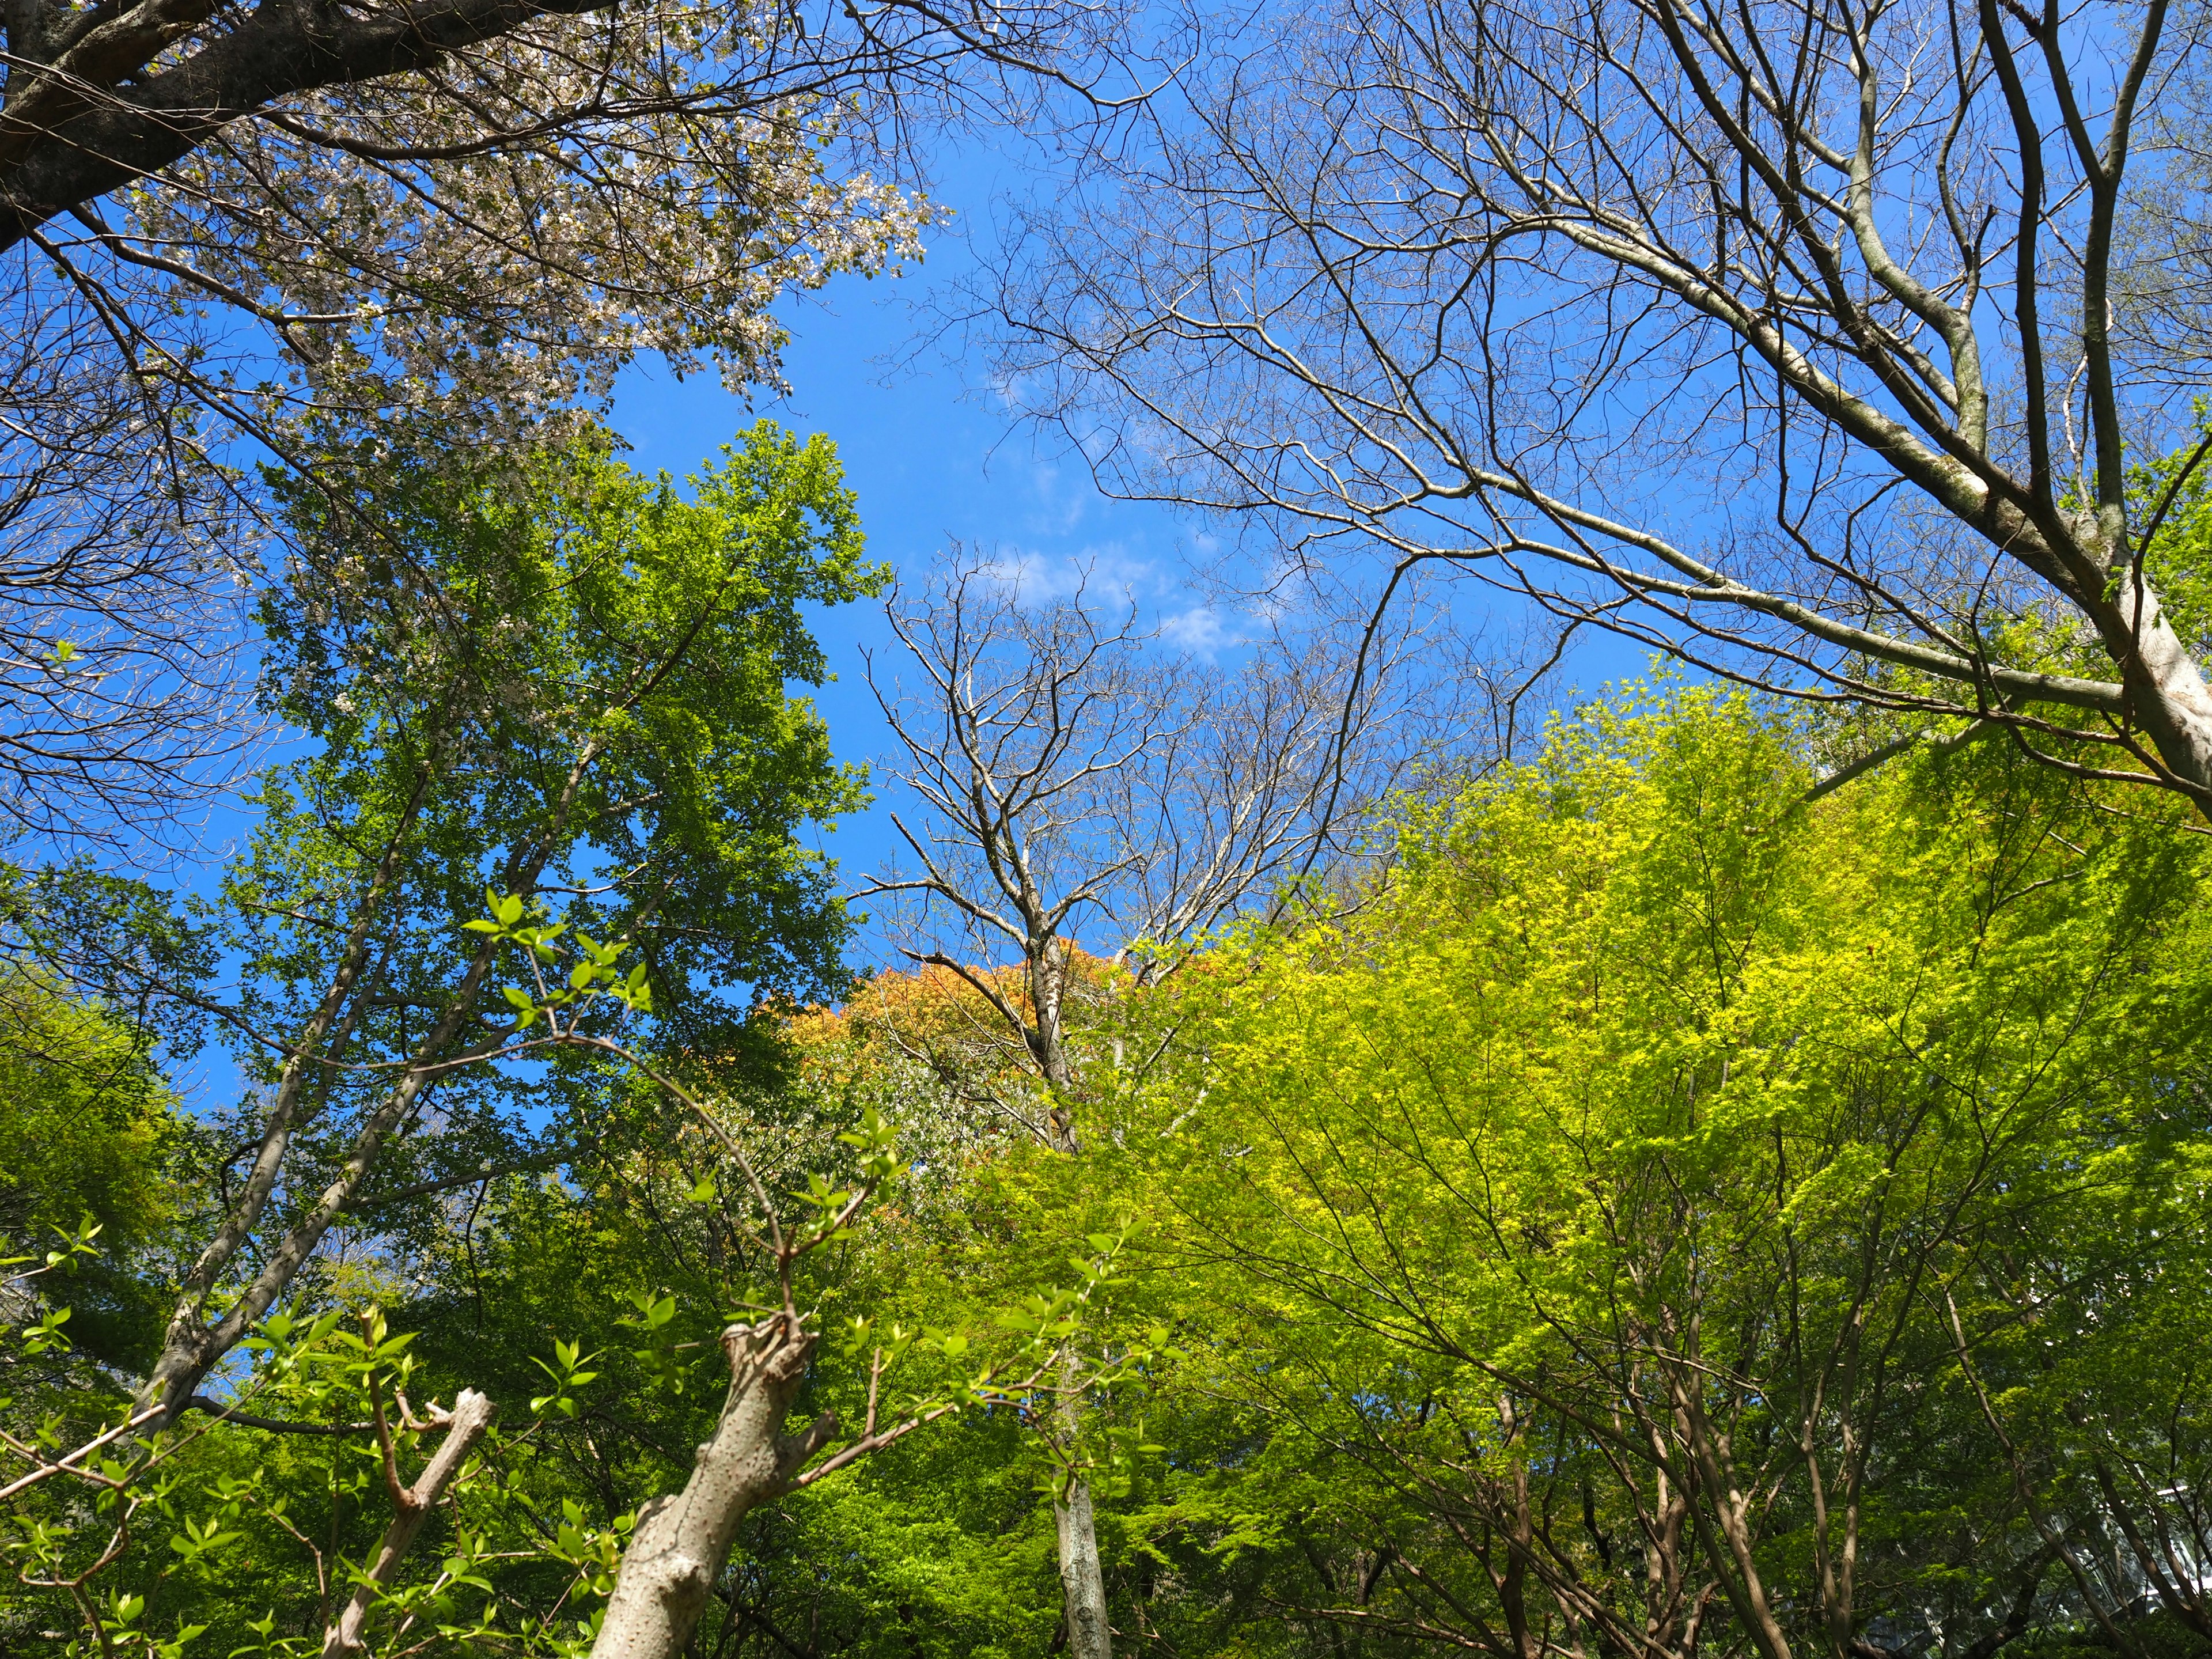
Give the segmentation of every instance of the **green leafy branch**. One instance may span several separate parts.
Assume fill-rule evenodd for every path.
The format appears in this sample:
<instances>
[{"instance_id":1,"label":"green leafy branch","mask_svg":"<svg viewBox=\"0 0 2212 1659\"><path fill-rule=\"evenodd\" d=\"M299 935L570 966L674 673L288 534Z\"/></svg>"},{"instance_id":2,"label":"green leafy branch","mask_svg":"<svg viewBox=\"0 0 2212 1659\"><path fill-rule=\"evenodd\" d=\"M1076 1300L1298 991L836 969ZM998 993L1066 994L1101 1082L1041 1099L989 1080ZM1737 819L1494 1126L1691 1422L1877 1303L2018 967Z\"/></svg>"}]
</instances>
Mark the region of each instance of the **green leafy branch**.
<instances>
[{"instance_id":1,"label":"green leafy branch","mask_svg":"<svg viewBox=\"0 0 2212 1659\"><path fill-rule=\"evenodd\" d=\"M879 1339L870 1320L858 1316L846 1326L843 1349L850 1355L870 1352L867 1414L859 1437L823 1462L805 1471L795 1484L807 1486L933 1422L965 1411L997 1407L1012 1408L1030 1426L1042 1428L1052 1406L1068 1395L1115 1389L1148 1374L1161 1362L1187 1357L1170 1345L1166 1328L1154 1328L1148 1343L1086 1365L1074 1358L1070 1347L1102 1293L1117 1283L1111 1271L1129 1236L1127 1225L1120 1234L1093 1234L1087 1238L1097 1255L1069 1258L1076 1283L1034 1294L994 1316L994 1326L1019 1338L1018 1345L951 1385L909 1405L892 1424L878 1428L881 1384L892 1366L909 1352L929 1352L958 1366L975 1345L968 1333L893 1326ZM1048 1432L1043 1438L1060 1471L1052 1484L1060 1491L1098 1464ZM1133 1463L1136 1454L1160 1449L1142 1443L1141 1425L1134 1431L1109 1431L1109 1463L1116 1468Z\"/></svg>"},{"instance_id":2,"label":"green leafy branch","mask_svg":"<svg viewBox=\"0 0 2212 1659\"><path fill-rule=\"evenodd\" d=\"M464 929L517 945L530 972L531 985L502 987L502 997L515 1012L518 1030L532 1030L542 1019L555 1041L573 1035L579 1006L592 999L611 999L632 1013L651 1013L652 1001L647 966L641 962L624 972L617 963L629 945L622 941L604 945L579 932L573 936L576 958L563 978L556 972L549 978L547 969L556 968L562 956L555 943L568 931L566 924L528 920L528 906L520 896L485 890L489 915L462 924ZM569 1015L569 1025L562 1026L562 1013Z\"/></svg>"}]
</instances>

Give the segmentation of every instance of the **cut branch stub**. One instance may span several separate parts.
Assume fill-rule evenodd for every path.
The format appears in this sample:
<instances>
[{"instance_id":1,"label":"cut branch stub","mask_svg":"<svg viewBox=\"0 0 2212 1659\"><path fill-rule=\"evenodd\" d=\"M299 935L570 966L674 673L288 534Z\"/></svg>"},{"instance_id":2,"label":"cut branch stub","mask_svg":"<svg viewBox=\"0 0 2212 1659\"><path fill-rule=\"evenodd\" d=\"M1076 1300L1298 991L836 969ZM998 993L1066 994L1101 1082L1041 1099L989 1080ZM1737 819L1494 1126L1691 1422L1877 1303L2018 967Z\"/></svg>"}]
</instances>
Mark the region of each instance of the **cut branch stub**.
<instances>
[{"instance_id":1,"label":"cut branch stub","mask_svg":"<svg viewBox=\"0 0 2212 1659\"><path fill-rule=\"evenodd\" d=\"M343 1659L363 1650L363 1633L369 1616L425 1522L493 1420L496 1407L488 1397L471 1389L459 1393L451 1413L433 1418L429 1426L446 1425L447 1436L416 1481L397 1494L394 1514L380 1543L372 1565L338 1619L327 1628L322 1659Z\"/></svg>"},{"instance_id":2,"label":"cut branch stub","mask_svg":"<svg viewBox=\"0 0 2212 1659\"><path fill-rule=\"evenodd\" d=\"M591 1659L675 1659L689 1644L743 1518L755 1505L789 1491L802 1468L836 1431L836 1418L829 1413L799 1435L785 1435L781 1427L818 1339L785 1313L752 1325L730 1325L720 1339L732 1366L729 1390L714 1436L698 1448L694 1472L680 1492L656 1498L644 1508L619 1572Z\"/></svg>"}]
</instances>

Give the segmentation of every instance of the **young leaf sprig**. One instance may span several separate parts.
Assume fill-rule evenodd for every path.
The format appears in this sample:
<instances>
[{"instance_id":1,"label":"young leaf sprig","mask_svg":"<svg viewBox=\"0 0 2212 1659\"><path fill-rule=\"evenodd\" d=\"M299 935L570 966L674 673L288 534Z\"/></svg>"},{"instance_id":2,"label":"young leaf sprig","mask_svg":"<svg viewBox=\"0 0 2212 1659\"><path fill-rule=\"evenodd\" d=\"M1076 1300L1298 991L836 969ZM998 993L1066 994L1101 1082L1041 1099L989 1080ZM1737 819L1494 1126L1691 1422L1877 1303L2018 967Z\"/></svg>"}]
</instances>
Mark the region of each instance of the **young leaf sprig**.
<instances>
[{"instance_id":1,"label":"young leaf sprig","mask_svg":"<svg viewBox=\"0 0 2212 1659\"><path fill-rule=\"evenodd\" d=\"M532 920L522 896L485 890L489 915L462 923L464 930L489 936L520 947L530 971L530 985L502 987L502 997L514 1012L519 1030L530 1031L542 1020L555 1036L567 1035L561 1016L570 1014L592 998L612 999L631 1013L651 1013L652 997L647 965L640 962L624 972L618 962L629 946L623 941L603 944L578 931L571 937L575 957L564 978L557 970L562 954L556 943L568 930L566 924Z\"/></svg>"}]
</instances>

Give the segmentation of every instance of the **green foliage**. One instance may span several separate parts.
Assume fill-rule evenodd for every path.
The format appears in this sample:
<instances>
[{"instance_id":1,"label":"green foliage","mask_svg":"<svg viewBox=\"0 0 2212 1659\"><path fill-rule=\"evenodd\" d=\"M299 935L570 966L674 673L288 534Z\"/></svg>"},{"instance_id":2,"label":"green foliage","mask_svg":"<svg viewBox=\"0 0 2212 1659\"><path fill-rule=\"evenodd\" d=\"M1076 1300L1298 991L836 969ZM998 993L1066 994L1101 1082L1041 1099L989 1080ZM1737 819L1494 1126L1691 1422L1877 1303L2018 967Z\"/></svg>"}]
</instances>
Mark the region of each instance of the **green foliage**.
<instances>
[{"instance_id":1,"label":"green foliage","mask_svg":"<svg viewBox=\"0 0 2212 1659\"><path fill-rule=\"evenodd\" d=\"M465 1646L496 1622L512 1640L571 1647L647 1483L574 1536L547 1522L574 1498L529 1478L547 1424L574 1422L594 1374L538 1305L499 1365L472 1350L415 1376L422 1318L407 1307L456 1237L447 1190L545 1146L583 1167L669 1131L671 1100L624 1082L629 1044L772 1083L781 1054L769 1006L838 991L847 919L800 828L859 804L862 777L831 760L821 719L787 687L822 677L805 608L854 599L877 586L831 447L762 424L682 491L623 468L602 434L526 456L441 459L335 447L308 477L276 480L301 552L263 602L271 709L313 739L309 753L265 773L251 799L259 828L196 922L141 888L72 869L21 878L6 912L24 957L143 1016L128 1028L27 976L7 1009L40 1050L0 1121L25 1224L88 1207L110 1221L151 1315L179 1269L148 1248L153 1226L173 1220L187 1265L210 1237L237 1240L170 1322L170 1346L216 1324L265 1263L305 1240L306 1267L226 1366L227 1336L202 1357L218 1400L303 1431L274 1432L198 1411L158 1433L130 1431L125 1394L161 1321L142 1319L125 1370L88 1369L83 1270L64 1291L35 1288L5 1363L43 1367L50 1412L24 1392L5 1407L19 1470L33 1471L0 1545L31 1595L0 1610L10 1642L34 1624L108 1653L204 1640L270 1654L313 1645L390 1514L385 1457L417 1458L435 1437L396 1402L404 1386L509 1388L511 1490L473 1464L456 1485L469 1525L435 1521L379 1619ZM259 1091L173 1133L142 1032L185 1009L213 1014ZM240 1208L233 1165L258 1144L282 1153L268 1201ZM491 1052L556 1020L571 1043L526 1066L486 1066ZM886 1174L887 1142L863 1124L854 1155L862 1188ZM297 1091L296 1127L264 1143L261 1120L279 1088ZM40 1458L106 1434L82 1470L37 1469ZM477 1591L497 1579L527 1612L495 1619ZM68 1064L110 1073L102 1095L48 1063L68 1045ZM321 1030L322 1053L289 1085L301 1033ZM495 973L514 957L525 979L501 999ZM337 1203L362 1167L374 1171L359 1204ZM570 1329L597 1334L611 1315L596 1305ZM550 1355L555 1391L521 1375ZM234 995L206 984L218 953Z\"/></svg>"},{"instance_id":2,"label":"green foliage","mask_svg":"<svg viewBox=\"0 0 2212 1659\"><path fill-rule=\"evenodd\" d=\"M2116 1510L2185 1534L2206 1439L2187 1322L2203 1302L2205 1024L2201 838L2156 807L2051 775L1998 744L1918 756L1808 806L1804 736L1790 720L1711 692L1664 688L1584 709L1533 764L1405 805L1389 882L1277 929L1230 936L1161 992L1118 1001L1088 1051L1165 1056L1144 1070L1096 1064L1079 1082L1087 1152L1078 1160L1006 1147L973 1166L955 1198L887 1230L871 1295L883 1304L1016 1272L1057 1230L1123 1211L1140 1218L1101 1339L1142 1346L1157 1324L1186 1355L1097 1409L1099 1432L1166 1449L1097 1484L1115 1625L1182 1653L1414 1653L1443 1641L1512 1655L1516 1619L1541 1643L1614 1627L1620 1647L1692 1639L1750 1652L1823 1647L1820 1573L1838 1559L1847 1492L1856 1492L1853 1629L1900 1652L2025 1635L2108 1641L2031 1518L2060 1529L2130 1652L2142 1613L2128 1561L2090 1546ZM1054 1591L1011 1541L1048 1551L1048 1517L1002 1505L961 1513L969 1564L1011 1606ZM1712 1504L1731 1482L1766 1495L1736 1564ZM859 1552L836 1571L855 1607L905 1570ZM1670 1539L1685 1600L1652 1603L1644 1571L1651 1538ZM855 1482L892 1514L925 1497L884 1463ZM935 1469L979 1501L1012 1463ZM1781 1616L1763 1633L1736 1601L1752 1577ZM2018 1630L2002 1624L2025 1581L2032 1595ZM1686 1401L1712 1431L1682 1432Z\"/></svg>"},{"instance_id":3,"label":"green foliage","mask_svg":"<svg viewBox=\"0 0 2212 1659\"><path fill-rule=\"evenodd\" d=\"M131 1267L159 1258L169 1243L179 1195L173 1169L191 1136L155 1066L146 1031L96 1003L72 996L37 965L0 966L0 1254L43 1260L58 1243L67 1257L65 1303L44 1301L26 1328L24 1358L40 1362L0 1384L22 1403L59 1399L83 1383L82 1366L94 1362L131 1367L143 1364L159 1333L159 1291Z\"/></svg>"},{"instance_id":4,"label":"green foliage","mask_svg":"<svg viewBox=\"0 0 2212 1659\"><path fill-rule=\"evenodd\" d=\"M1183 1655L1735 1654L2185 1656L2212 1645L2184 1610L2153 1611L2130 1542L2202 1527L2212 1442L2198 1327L2212 1284L2212 975L2204 841L2176 810L2052 773L1998 742L1917 752L1808 803L1808 732L1781 713L1706 688L1636 688L1557 723L1533 762L1397 804L1388 863L1273 927L1235 930L1162 984L1084 1003L1077 1158L977 1126L999 1058L902 1049L881 1010L957 988L879 982L868 1012L715 1022L697 1012L732 983L835 988L834 958L791 945L778 979L721 980L726 834L746 757L632 739L681 708L578 716L535 702L527 732L491 697L463 724L510 747L421 765L453 665L441 643L380 666L369 605L317 670L346 764L289 775L292 817L242 866L237 893L359 880L356 823L398 822L402 781L431 778L390 939L428 986L483 950L486 1028L542 1067L450 1091L422 1164L475 1151L471 1102L558 1101L595 1139L558 1170L495 1170L335 1260L259 1328L224 1384L246 1410L335 1433L276 1435L206 1418L103 1455L115 1492L18 1505L9 1559L33 1576L77 1570L129 1507L145 1540L98 1581L94 1614L117 1651L278 1655L309 1649L391 1513L377 1415L408 1475L436 1436L399 1401L481 1389L503 1409L371 1622L374 1652L584 1651L642 1504L681 1483L723 1404L723 1329L793 1297L823 1332L793 1418L838 1417L830 1455L880 1428L931 1423L748 1516L699 1641L718 1655L1040 1656L1060 1628L1054 1509L1079 1471L1095 1499L1119 1647ZM544 877L510 882L497 859L549 798L530 773L605 733L614 781ZM157 1158L149 1200L76 1218L44 1285L123 1238L142 1252L166 1222ZM58 1379L80 1361L57 1288L8 1349ZM268 922L264 983L317 935ZM677 665L659 684L704 711L718 682ZM31 1431L49 1453L84 1438L95 1409ZM88 1004L55 1004L56 1030L108 1030ZM635 804L665 781L694 819ZM812 799L858 786L822 763Z\"/></svg>"},{"instance_id":5,"label":"green foliage","mask_svg":"<svg viewBox=\"0 0 2212 1659\"><path fill-rule=\"evenodd\" d=\"M175 1203L165 1168L179 1133L173 1097L155 1067L144 1033L27 970L0 977L0 1237L20 1246L46 1240L50 1232L91 1216L117 1249L143 1244L157 1232Z\"/></svg>"},{"instance_id":6,"label":"green foliage","mask_svg":"<svg viewBox=\"0 0 2212 1659\"><path fill-rule=\"evenodd\" d=\"M1201 1394L1236 1403L1262 1439L1251 1461L1192 1484L1265 1522L1217 1527L1215 1548L1271 1554L1277 1595L1318 1621L1407 1639L1575 1616L1619 1640L1678 1640L1690 1602L1656 1601L1643 1569L1652 1538L1709 1607L1701 1641L1819 1644L1844 1509L1855 1509L1856 1601L1841 1616L1904 1632L1981 1630L2041 1545L2018 1496L2094 1527L2097 1444L2110 1471L2196 1468L2202 1387L2169 1328L2202 1297L2204 962L2199 839L1988 748L1877 779L1808 808L1796 734L1741 702L1687 691L1595 708L1557 728L1540 761L1409 809L1395 884L1361 908L1231 941L1173 1006L1184 1066L1128 1106L1125 1181L1149 1190L1160 1273L1204 1289L1182 1304ZM2139 1479L2125 1501L2145 1516L2172 1503ZM1764 1494L1749 1517L1724 1511L1729 1488ZM2044 1328L2063 1317L2066 1358L2053 1365ZM2116 1608L2130 1600L2124 1568L2099 1591ZM2118 1318L2100 1290L2127 1285Z\"/></svg>"},{"instance_id":7,"label":"green foliage","mask_svg":"<svg viewBox=\"0 0 2212 1659\"><path fill-rule=\"evenodd\" d=\"M786 685L818 683L824 670L802 607L847 602L876 589L884 573L865 563L854 505L826 440L799 441L764 422L678 492L671 480L633 474L592 434L517 465L495 459L457 485L449 462L334 455L329 471L284 487L307 555L264 606L275 710L324 740L319 754L273 778L262 795L267 825L236 883L240 908L269 914L277 893L320 890L383 829L416 811L415 902L437 912L434 950L450 957L450 929L471 919L482 886L498 878L533 830L551 840L545 881L575 892L567 925L644 948L669 1018L704 1042L727 988L805 999L838 990L844 922L822 862L793 836L797 823L854 809L863 798L860 775L832 763L820 717Z\"/></svg>"}]
</instances>

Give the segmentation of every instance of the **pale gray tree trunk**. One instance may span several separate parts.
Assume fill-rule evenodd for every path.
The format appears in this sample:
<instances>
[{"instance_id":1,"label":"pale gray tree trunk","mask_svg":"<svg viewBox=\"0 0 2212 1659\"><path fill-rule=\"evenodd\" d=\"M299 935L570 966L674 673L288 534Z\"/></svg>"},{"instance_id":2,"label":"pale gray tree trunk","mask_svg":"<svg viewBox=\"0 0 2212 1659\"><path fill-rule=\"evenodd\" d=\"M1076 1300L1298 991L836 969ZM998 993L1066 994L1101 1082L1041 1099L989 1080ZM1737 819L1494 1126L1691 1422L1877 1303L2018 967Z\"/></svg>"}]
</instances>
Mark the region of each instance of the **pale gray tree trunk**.
<instances>
[{"instance_id":1,"label":"pale gray tree trunk","mask_svg":"<svg viewBox=\"0 0 2212 1659\"><path fill-rule=\"evenodd\" d=\"M1111 1659L1112 1650L1092 1500L1087 1482L1079 1476L1054 1507L1059 1559L1070 1659ZM1054 1098L1050 1117L1056 1150L1065 1156L1078 1156L1080 1149L1067 1103L1073 1080L1058 1025L1058 1000L1055 996L1047 1075ZM1079 1428L1082 1402L1077 1384L1080 1365L1071 1350L1063 1356L1063 1389L1059 1410L1062 1431L1073 1445ZM1064 973L1059 989L1065 992Z\"/></svg>"},{"instance_id":2,"label":"pale gray tree trunk","mask_svg":"<svg viewBox=\"0 0 2212 1659\"><path fill-rule=\"evenodd\" d=\"M1087 1483L1079 1479L1071 1485L1064 1502L1054 1505L1070 1659L1111 1659L1111 1644L1091 1498Z\"/></svg>"},{"instance_id":3,"label":"pale gray tree trunk","mask_svg":"<svg viewBox=\"0 0 2212 1659\"><path fill-rule=\"evenodd\" d=\"M731 1368L730 1387L714 1436L697 1449L695 1470L681 1492L657 1498L645 1508L623 1562L591 1659L674 1659L684 1651L694 1632L742 1521L753 1507L788 1491L803 1467L835 1431L835 1419L828 1413L802 1434L786 1435L781 1427L817 1340L787 1313L751 1326L732 1325L721 1335Z\"/></svg>"},{"instance_id":4,"label":"pale gray tree trunk","mask_svg":"<svg viewBox=\"0 0 2212 1659\"><path fill-rule=\"evenodd\" d=\"M2209 689L2203 670L2172 627L2149 584L2122 578L2116 581L2112 617L2098 619L2135 698L2138 716L2149 733L2160 759L2185 786L2207 816L2212 816L2212 689Z\"/></svg>"},{"instance_id":5,"label":"pale gray tree trunk","mask_svg":"<svg viewBox=\"0 0 2212 1659\"><path fill-rule=\"evenodd\" d=\"M1064 1592L1064 1610L1071 1659L1111 1659L1110 1633L1091 1496L1086 1481L1078 1477L1054 1508L1060 1576ZM1081 1401L1077 1385L1080 1367L1072 1350L1063 1358L1063 1389L1059 1411L1062 1431L1072 1443L1080 1424Z\"/></svg>"},{"instance_id":6,"label":"pale gray tree trunk","mask_svg":"<svg viewBox=\"0 0 2212 1659\"><path fill-rule=\"evenodd\" d=\"M462 1391L446 1420L448 1432L414 1485L394 1492L395 1513L381 1540L365 1583L359 1584L338 1619L328 1627L322 1652L324 1659L343 1659L362 1650L367 1620L428 1517L493 1420L496 1410L491 1400L473 1390Z\"/></svg>"}]
</instances>

